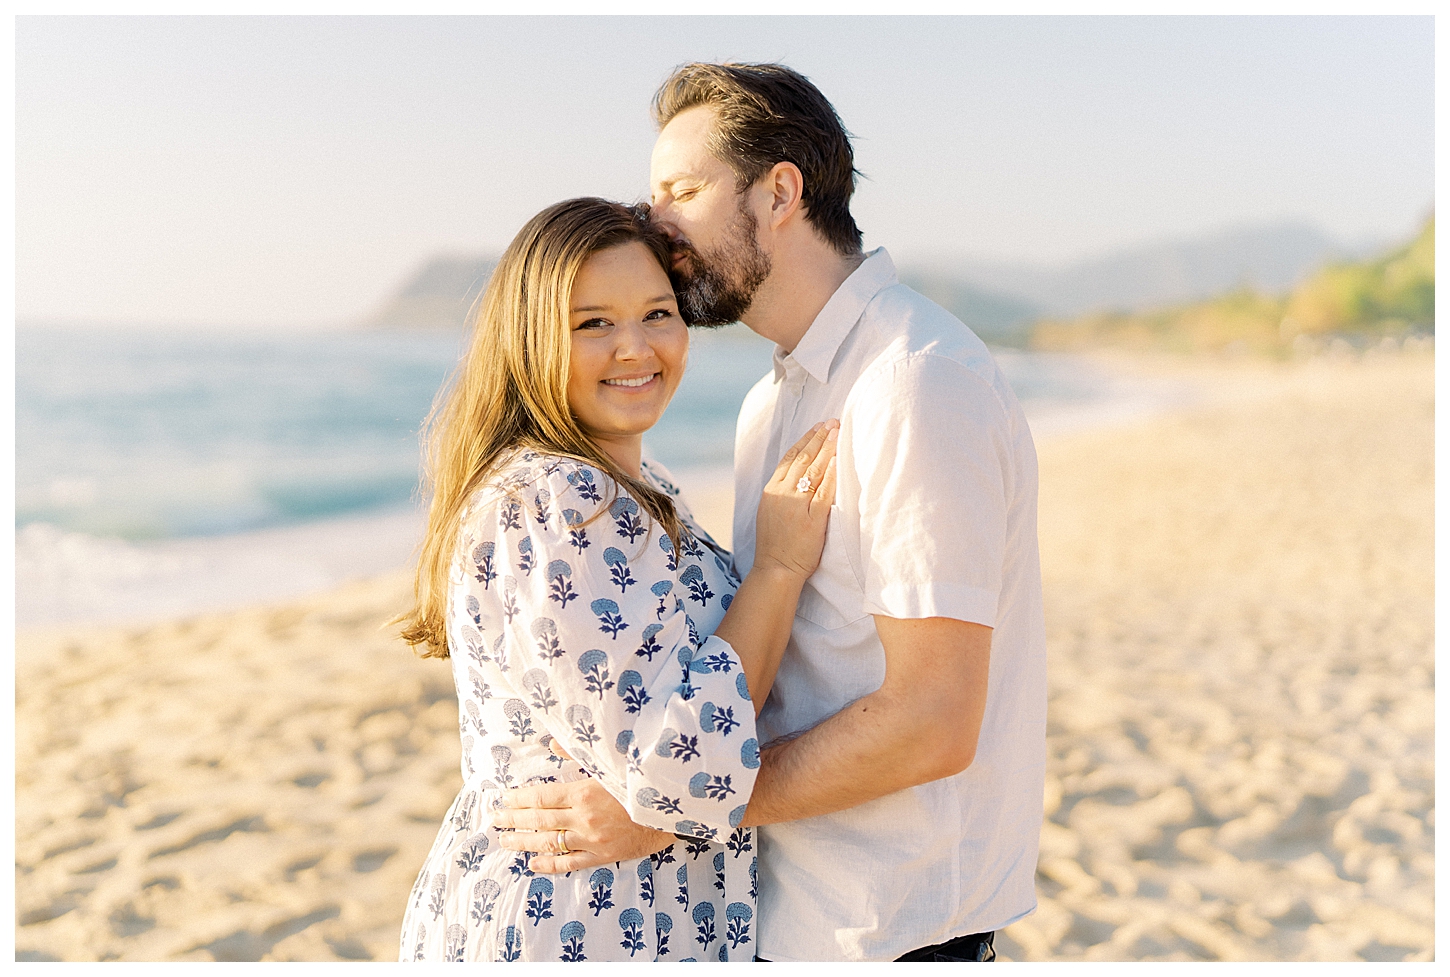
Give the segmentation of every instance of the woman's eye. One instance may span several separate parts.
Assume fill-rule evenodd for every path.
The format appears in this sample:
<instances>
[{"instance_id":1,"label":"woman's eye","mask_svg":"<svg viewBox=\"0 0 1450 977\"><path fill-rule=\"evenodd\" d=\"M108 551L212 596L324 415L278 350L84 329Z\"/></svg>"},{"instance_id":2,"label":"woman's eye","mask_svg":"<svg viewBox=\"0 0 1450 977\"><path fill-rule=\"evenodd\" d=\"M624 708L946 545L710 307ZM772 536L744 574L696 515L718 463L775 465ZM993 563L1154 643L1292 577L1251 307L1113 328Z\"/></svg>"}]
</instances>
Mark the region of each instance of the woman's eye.
<instances>
[{"instance_id":1,"label":"woman's eye","mask_svg":"<svg viewBox=\"0 0 1450 977\"><path fill-rule=\"evenodd\" d=\"M662 321L672 318L674 314L671 310L662 308L651 311L645 315L645 321Z\"/></svg>"},{"instance_id":2,"label":"woman's eye","mask_svg":"<svg viewBox=\"0 0 1450 977\"><path fill-rule=\"evenodd\" d=\"M576 328L580 330L593 329L599 329L607 327L609 324L607 320L600 318L593 318L580 323Z\"/></svg>"}]
</instances>

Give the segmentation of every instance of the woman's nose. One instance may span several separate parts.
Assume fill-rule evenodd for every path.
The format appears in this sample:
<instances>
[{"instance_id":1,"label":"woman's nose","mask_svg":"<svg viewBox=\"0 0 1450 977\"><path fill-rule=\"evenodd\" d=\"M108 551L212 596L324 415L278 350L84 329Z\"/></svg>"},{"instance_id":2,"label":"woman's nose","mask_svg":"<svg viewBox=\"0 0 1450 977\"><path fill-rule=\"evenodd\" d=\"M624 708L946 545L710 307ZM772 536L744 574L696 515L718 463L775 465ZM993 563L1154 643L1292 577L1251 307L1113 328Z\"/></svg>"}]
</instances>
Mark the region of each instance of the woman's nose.
<instances>
[{"instance_id":1,"label":"woman's nose","mask_svg":"<svg viewBox=\"0 0 1450 977\"><path fill-rule=\"evenodd\" d=\"M624 360L635 360L643 358L649 354L650 350L647 336L641 323L631 322L622 325L614 330L617 342L615 354L617 359Z\"/></svg>"}]
</instances>

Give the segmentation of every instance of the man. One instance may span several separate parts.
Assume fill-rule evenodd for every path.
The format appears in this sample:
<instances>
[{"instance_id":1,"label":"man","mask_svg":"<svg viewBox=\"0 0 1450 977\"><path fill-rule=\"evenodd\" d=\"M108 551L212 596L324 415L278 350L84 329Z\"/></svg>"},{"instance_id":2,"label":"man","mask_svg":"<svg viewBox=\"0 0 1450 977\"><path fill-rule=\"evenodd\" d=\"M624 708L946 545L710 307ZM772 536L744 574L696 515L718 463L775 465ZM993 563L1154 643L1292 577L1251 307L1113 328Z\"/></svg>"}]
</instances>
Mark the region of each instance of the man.
<instances>
[{"instance_id":1,"label":"man","mask_svg":"<svg viewBox=\"0 0 1450 977\"><path fill-rule=\"evenodd\" d=\"M651 161L652 216L674 240L682 311L698 325L740 321L778 344L774 369L745 398L737 430L734 538L736 567L752 565L755 501L781 453L816 422L839 416L838 489L821 566L803 590L788 649L759 721L763 760L744 823L759 826L759 958L767 960L990 960L993 932L1032 911L1045 760L1045 647L1036 538L1037 459L1019 404L980 340L951 315L901 284L884 248L865 254L848 206L856 175L848 136L826 98L805 78L783 66L690 64L679 68L657 93L654 108L660 132ZM554 810L504 813L500 825L567 829L579 854L534 860L541 871L581 868L659 849L660 838L622 823L614 799L589 783L528 794L521 803Z\"/></svg>"}]
</instances>

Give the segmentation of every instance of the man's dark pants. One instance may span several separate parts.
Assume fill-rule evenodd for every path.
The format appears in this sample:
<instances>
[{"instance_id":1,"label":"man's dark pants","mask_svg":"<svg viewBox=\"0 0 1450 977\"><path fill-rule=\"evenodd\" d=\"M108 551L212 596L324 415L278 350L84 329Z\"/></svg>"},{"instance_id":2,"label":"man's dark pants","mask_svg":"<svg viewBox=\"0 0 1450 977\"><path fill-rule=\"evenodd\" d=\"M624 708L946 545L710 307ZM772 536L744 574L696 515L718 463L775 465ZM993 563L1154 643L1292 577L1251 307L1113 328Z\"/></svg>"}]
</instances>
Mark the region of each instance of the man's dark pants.
<instances>
[{"instance_id":1,"label":"man's dark pants","mask_svg":"<svg viewBox=\"0 0 1450 977\"><path fill-rule=\"evenodd\" d=\"M961 937L939 944L916 949L898 958L895 962L990 962L996 959L995 949L993 945L994 931ZM757 956L755 960L761 962L769 962Z\"/></svg>"},{"instance_id":2,"label":"man's dark pants","mask_svg":"<svg viewBox=\"0 0 1450 977\"><path fill-rule=\"evenodd\" d=\"M995 932L987 932L957 938L944 943L920 948L909 952L898 958L896 962L989 962L995 960L996 955L993 943Z\"/></svg>"}]
</instances>

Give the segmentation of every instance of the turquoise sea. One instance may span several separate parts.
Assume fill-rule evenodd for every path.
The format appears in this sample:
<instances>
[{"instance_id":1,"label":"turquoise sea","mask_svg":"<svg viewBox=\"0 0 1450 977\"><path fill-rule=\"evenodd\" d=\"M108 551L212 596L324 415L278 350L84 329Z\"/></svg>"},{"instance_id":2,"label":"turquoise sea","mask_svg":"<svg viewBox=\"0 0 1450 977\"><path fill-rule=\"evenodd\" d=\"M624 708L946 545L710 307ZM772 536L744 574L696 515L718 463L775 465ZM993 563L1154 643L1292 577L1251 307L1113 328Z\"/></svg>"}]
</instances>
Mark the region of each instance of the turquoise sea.
<instances>
[{"instance_id":1,"label":"turquoise sea","mask_svg":"<svg viewBox=\"0 0 1450 977\"><path fill-rule=\"evenodd\" d=\"M25 329L16 336L16 528L42 522L66 530L135 541L226 534L411 504L418 477L418 433L435 394L456 363L461 341L457 335L385 333L211 335L203 332ZM671 468L694 469L731 465L735 416L748 388L770 369L771 344L738 329L724 334L696 333L686 378L664 419L646 438L653 454ZM1102 379L1059 357L1008 352L998 356L1025 405L1089 403L1104 394Z\"/></svg>"}]
</instances>

